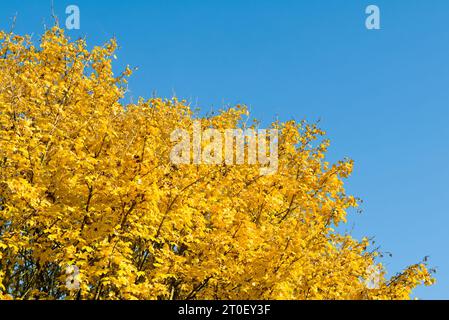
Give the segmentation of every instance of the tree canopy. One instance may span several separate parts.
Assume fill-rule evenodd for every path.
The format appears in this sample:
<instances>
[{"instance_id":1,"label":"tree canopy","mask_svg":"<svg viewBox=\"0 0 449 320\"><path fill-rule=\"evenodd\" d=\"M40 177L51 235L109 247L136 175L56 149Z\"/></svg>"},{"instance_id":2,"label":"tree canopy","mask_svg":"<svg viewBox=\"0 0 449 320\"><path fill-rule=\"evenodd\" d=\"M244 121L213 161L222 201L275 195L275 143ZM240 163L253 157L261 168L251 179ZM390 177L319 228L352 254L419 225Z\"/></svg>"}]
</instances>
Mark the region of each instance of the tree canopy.
<instances>
[{"instance_id":1,"label":"tree canopy","mask_svg":"<svg viewBox=\"0 0 449 320\"><path fill-rule=\"evenodd\" d=\"M59 27L44 32L37 46L29 37L0 32L0 298L7 299L408 299L416 286L434 281L424 263L414 264L392 278L387 278L385 269L378 261L379 250L374 248L367 238L358 241L350 235L337 232L335 227L345 222L348 209L358 206L358 200L345 192L343 181L351 174L353 162L346 160L333 164L327 162L325 157L329 142L317 126L293 121L272 123L271 127L279 130L278 153L278 171L270 175L261 175L258 164L174 164L170 161L171 133L179 127L191 132L194 121L200 119L203 126L223 130L231 128L257 128L257 123L248 124L248 111L243 105L225 109L201 118L185 100L156 98L130 103L124 103L126 80L132 74L129 67L121 75L114 75L112 63L117 45L115 40L88 51L85 40L71 41ZM380 271L374 287L367 285L376 269Z\"/></svg>"}]
</instances>

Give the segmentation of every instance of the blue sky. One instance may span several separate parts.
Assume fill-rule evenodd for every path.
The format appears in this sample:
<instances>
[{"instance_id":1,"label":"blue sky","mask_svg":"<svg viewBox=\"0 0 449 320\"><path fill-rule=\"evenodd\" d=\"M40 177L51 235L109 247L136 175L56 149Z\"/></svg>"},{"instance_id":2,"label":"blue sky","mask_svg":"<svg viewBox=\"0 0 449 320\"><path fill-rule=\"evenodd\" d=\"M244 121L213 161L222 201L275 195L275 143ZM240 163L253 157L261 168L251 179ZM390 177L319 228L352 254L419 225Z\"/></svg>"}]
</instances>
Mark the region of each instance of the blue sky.
<instances>
[{"instance_id":1,"label":"blue sky","mask_svg":"<svg viewBox=\"0 0 449 320\"><path fill-rule=\"evenodd\" d=\"M73 39L85 35L90 45L101 44L115 35L121 47L118 53L117 70L128 64L139 67L130 82L131 95L136 99L140 96L149 97L155 92L164 97L176 96L188 99L205 111L239 103L247 103L255 117L267 124L277 116L282 120L305 119L311 122L318 120L332 142L329 154L331 162L349 156L356 161L354 174L346 183L349 192L364 199L363 214L352 213L347 227L356 237L375 236L377 245L394 256L383 260L391 274L430 255L430 265L438 269L436 286L416 290L415 295L423 299L449 299L449 210L447 204L449 197L449 125L449 28L447 24L448 0L395 0L233 1L113 1L55 0L55 10L61 21L65 21L65 7L70 4L77 4L81 11L81 30L67 32ZM3 2L0 11L0 28L9 28L12 16L18 12L16 32L42 34L44 22L51 26L50 0L11 0ZM380 7L381 13L381 30L366 30L365 25L365 8L372 3Z\"/></svg>"}]
</instances>

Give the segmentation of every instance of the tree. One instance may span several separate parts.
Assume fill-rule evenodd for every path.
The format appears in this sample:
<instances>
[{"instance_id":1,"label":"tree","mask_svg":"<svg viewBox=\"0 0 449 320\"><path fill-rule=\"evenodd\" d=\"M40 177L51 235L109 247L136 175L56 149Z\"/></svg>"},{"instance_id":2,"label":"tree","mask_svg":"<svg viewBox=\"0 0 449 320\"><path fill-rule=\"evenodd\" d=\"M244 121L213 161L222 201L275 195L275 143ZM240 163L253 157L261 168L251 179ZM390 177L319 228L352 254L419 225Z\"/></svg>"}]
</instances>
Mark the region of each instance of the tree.
<instances>
[{"instance_id":1,"label":"tree","mask_svg":"<svg viewBox=\"0 0 449 320\"><path fill-rule=\"evenodd\" d=\"M271 175L260 175L259 165L242 164L238 165L173 164L169 159L172 147L171 134L177 128L191 130L194 121L199 118L184 100L154 98L133 104L123 104L126 80L131 73L129 67L119 77L112 73L112 62L116 45L114 40L88 51L84 40L70 41L57 26L43 34L38 47L29 38L2 32L0 38L0 299L208 299L409 299L412 289L423 283L429 285L434 281L424 263L413 265L391 279L385 279L385 270L377 260L378 250L369 248L371 244L368 238L358 242L349 235L337 233L334 228L345 221L347 209L358 206L358 200L345 193L343 179L350 175L353 163L348 159L332 165L324 160L329 141L323 140L324 132L313 125L291 121L285 123L273 122L272 127L280 130L278 171ZM247 111L242 105L200 119L203 126L219 129L246 128ZM372 269L380 270L377 286L371 288L365 283L373 277Z\"/></svg>"}]
</instances>

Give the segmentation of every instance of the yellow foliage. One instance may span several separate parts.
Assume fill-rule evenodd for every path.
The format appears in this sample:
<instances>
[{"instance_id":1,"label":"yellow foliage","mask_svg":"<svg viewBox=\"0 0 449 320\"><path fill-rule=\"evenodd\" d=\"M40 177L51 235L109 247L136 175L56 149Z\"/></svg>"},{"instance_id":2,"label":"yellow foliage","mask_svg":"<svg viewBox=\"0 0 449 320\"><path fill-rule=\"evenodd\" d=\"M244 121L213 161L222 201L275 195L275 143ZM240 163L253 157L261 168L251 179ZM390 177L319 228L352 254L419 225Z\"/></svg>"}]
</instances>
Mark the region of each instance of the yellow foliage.
<instances>
[{"instance_id":1,"label":"yellow foliage","mask_svg":"<svg viewBox=\"0 0 449 320\"><path fill-rule=\"evenodd\" d=\"M35 47L29 38L0 33L0 299L339 299L408 299L413 288L424 282L429 285L433 281L424 265L411 266L394 278L380 280L378 288L370 289L365 284L370 266L376 265L377 251L368 251L369 242L365 239L359 242L349 236L336 233L332 228L345 220L347 208L358 206L356 199L344 192L343 180L352 172L352 161L344 161L331 165L323 160L329 141L317 142L324 133L314 126L294 122L272 123L273 128L279 129L279 169L274 175L261 176L257 165L173 165L169 160L171 147L170 133L177 128L191 129L196 116L185 101L154 98L123 106L124 84L131 73L129 68L119 76L113 75L111 62L117 45L114 41L89 51L83 40L72 42L56 27L44 33L39 46ZM242 127L248 114L246 108L239 106L202 119L204 125L221 129ZM66 284L66 265L79 268L79 289L69 289Z\"/></svg>"}]
</instances>

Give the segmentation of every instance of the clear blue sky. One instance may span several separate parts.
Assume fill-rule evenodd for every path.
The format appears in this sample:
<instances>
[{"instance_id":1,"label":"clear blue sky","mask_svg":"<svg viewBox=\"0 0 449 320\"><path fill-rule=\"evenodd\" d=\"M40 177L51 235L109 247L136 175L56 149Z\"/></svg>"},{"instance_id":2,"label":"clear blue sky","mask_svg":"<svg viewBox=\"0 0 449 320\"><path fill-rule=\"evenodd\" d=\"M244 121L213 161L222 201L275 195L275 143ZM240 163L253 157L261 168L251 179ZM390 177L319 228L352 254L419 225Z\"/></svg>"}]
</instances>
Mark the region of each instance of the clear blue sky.
<instances>
[{"instance_id":1,"label":"clear blue sky","mask_svg":"<svg viewBox=\"0 0 449 320\"><path fill-rule=\"evenodd\" d=\"M73 38L86 35L89 45L100 44L115 35L121 46L118 56L117 69L126 64L140 67L130 82L131 95L149 97L155 90L160 96L169 97L173 95L189 99L205 110L240 103L249 105L254 116L266 123L278 116L283 120L293 119L321 120L321 127L327 131L332 143L329 156L332 161L348 156L355 160L355 172L347 183L348 191L364 199L363 215L351 214L348 230L353 227L354 237L374 236L383 250L394 254L384 261L391 274L429 255L431 265L438 268L436 286L416 290L416 296L425 299L449 299L449 167L449 28L447 24L449 0L393 0L235 1L113 1L55 0L55 10L61 21L65 20L65 6L76 3L81 9L81 30L67 32ZM50 25L50 0L10 0L2 2L0 13L0 28L9 28L11 16L18 12L16 32L41 34L44 20ZM370 4L379 5L381 12L381 31L368 31L365 27L365 7Z\"/></svg>"}]
</instances>

